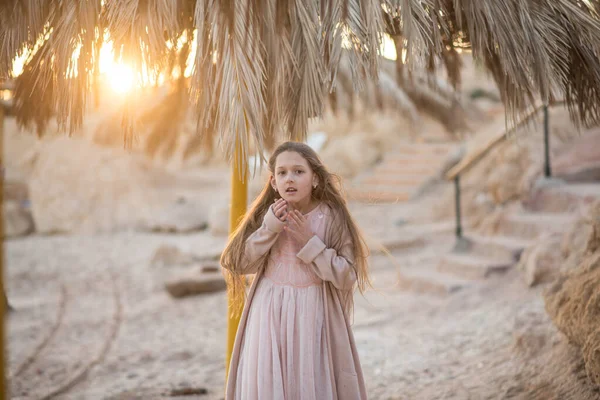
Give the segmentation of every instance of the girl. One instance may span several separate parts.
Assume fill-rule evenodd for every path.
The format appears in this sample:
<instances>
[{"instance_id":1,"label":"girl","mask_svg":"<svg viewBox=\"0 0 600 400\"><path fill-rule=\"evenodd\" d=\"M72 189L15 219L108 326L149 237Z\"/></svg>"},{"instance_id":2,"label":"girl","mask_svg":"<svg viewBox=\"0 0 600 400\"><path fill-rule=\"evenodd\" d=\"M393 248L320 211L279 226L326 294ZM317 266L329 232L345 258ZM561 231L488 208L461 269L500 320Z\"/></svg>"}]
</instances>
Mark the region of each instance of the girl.
<instances>
[{"instance_id":1,"label":"girl","mask_svg":"<svg viewBox=\"0 0 600 400\"><path fill-rule=\"evenodd\" d=\"M363 400L367 398L362 372L349 322L354 286L362 292L369 283L367 272L367 247L333 180L334 176L328 172L315 152L306 143L286 142L278 147L269 160L270 179L231 238L221 257L221 265L229 271L231 296L242 302L245 294L242 275L256 273L240 320L229 370L226 394L226 400Z\"/></svg>"}]
</instances>

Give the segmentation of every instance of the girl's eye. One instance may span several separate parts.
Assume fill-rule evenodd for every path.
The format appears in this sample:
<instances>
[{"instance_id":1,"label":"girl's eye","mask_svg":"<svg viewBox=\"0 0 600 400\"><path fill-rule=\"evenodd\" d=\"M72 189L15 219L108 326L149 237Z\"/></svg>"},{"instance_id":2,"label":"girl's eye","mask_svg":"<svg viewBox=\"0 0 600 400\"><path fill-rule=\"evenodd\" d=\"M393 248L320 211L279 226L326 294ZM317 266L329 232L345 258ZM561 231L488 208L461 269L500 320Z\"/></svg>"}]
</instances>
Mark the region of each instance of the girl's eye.
<instances>
[{"instance_id":1,"label":"girl's eye","mask_svg":"<svg viewBox=\"0 0 600 400\"><path fill-rule=\"evenodd\" d=\"M279 175L283 175L284 173L285 172L281 171L277 174Z\"/></svg>"},{"instance_id":2,"label":"girl's eye","mask_svg":"<svg viewBox=\"0 0 600 400\"><path fill-rule=\"evenodd\" d=\"M295 171L299 174L301 174L305 171L300 170Z\"/></svg>"}]
</instances>

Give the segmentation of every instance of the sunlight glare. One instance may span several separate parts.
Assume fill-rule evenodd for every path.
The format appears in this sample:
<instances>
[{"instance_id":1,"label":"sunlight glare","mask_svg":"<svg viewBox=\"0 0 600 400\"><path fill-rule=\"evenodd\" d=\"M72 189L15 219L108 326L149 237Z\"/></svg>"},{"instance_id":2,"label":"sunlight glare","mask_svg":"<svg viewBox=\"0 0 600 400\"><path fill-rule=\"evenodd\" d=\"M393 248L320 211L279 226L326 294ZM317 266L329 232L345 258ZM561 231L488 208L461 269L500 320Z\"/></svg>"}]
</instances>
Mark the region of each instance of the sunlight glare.
<instances>
[{"instance_id":1,"label":"sunlight glare","mask_svg":"<svg viewBox=\"0 0 600 400\"><path fill-rule=\"evenodd\" d=\"M17 55L13 61L13 65L12 72L11 76L14 78L22 74L23 73L25 64L28 58L31 54L31 52L29 51L23 51L21 54Z\"/></svg>"},{"instance_id":2,"label":"sunlight glare","mask_svg":"<svg viewBox=\"0 0 600 400\"><path fill-rule=\"evenodd\" d=\"M100 74L105 77L105 81L110 87L114 91L121 94L128 92L133 88L135 81L135 75L132 68L120 62L114 60L114 55L113 42L109 39L108 34L104 34L104 42L100 50L99 66Z\"/></svg>"},{"instance_id":3,"label":"sunlight glare","mask_svg":"<svg viewBox=\"0 0 600 400\"><path fill-rule=\"evenodd\" d=\"M396 48L393 39L388 34L384 34L383 36L383 40L380 49L380 54L385 58L391 60L396 60L397 58Z\"/></svg>"},{"instance_id":4,"label":"sunlight glare","mask_svg":"<svg viewBox=\"0 0 600 400\"><path fill-rule=\"evenodd\" d=\"M379 54L385 58L391 60L396 60L397 56L394 42L390 35L384 33L383 40L380 45ZM342 47L346 49L351 49L351 44L346 34L342 34Z\"/></svg>"},{"instance_id":5,"label":"sunlight glare","mask_svg":"<svg viewBox=\"0 0 600 400\"><path fill-rule=\"evenodd\" d=\"M113 90L119 93L125 93L130 91L133 87L135 78L133 70L129 67L123 64L115 63L106 74L106 76L110 85Z\"/></svg>"},{"instance_id":6,"label":"sunlight glare","mask_svg":"<svg viewBox=\"0 0 600 400\"><path fill-rule=\"evenodd\" d=\"M28 61L30 57L34 55L45 41L49 39L50 35L53 31L53 27L51 29L47 23L44 27L44 32L40 36L32 49L25 46L17 56L13 60L13 65L11 73L11 77L15 78L22 74L24 70L25 65Z\"/></svg>"}]
</instances>

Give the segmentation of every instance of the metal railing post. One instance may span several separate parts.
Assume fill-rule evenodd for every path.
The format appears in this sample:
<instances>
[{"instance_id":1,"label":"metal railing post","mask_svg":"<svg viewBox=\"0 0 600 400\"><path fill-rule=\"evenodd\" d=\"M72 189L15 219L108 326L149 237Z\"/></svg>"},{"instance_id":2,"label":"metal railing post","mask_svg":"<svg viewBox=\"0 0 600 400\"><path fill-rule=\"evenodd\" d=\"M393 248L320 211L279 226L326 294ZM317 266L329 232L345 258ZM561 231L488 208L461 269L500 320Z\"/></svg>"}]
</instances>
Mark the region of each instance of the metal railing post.
<instances>
[{"instance_id":1,"label":"metal railing post","mask_svg":"<svg viewBox=\"0 0 600 400\"><path fill-rule=\"evenodd\" d=\"M457 239L461 239L462 237L461 211L461 207L460 184L460 175L456 175L454 179L455 187L455 199L456 221L456 235Z\"/></svg>"},{"instance_id":2,"label":"metal railing post","mask_svg":"<svg viewBox=\"0 0 600 400\"><path fill-rule=\"evenodd\" d=\"M546 178L550 178L551 176L550 153L549 132L549 113L548 106L544 105L543 109L544 117L544 143L545 167L544 169Z\"/></svg>"}]
</instances>

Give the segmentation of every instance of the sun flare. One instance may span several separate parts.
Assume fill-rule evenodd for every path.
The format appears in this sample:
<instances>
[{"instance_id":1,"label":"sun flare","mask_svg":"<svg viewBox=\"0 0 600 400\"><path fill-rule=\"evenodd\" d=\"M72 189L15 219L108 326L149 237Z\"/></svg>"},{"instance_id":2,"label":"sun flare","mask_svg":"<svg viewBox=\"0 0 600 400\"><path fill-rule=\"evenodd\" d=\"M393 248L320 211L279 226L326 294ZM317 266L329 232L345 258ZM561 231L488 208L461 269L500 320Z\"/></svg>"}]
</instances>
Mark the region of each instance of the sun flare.
<instances>
[{"instance_id":1,"label":"sun flare","mask_svg":"<svg viewBox=\"0 0 600 400\"><path fill-rule=\"evenodd\" d=\"M110 86L115 92L120 93L127 93L132 89L135 82L135 77L134 73L132 69L126 65L118 63L113 63L110 67L105 76Z\"/></svg>"}]
</instances>

